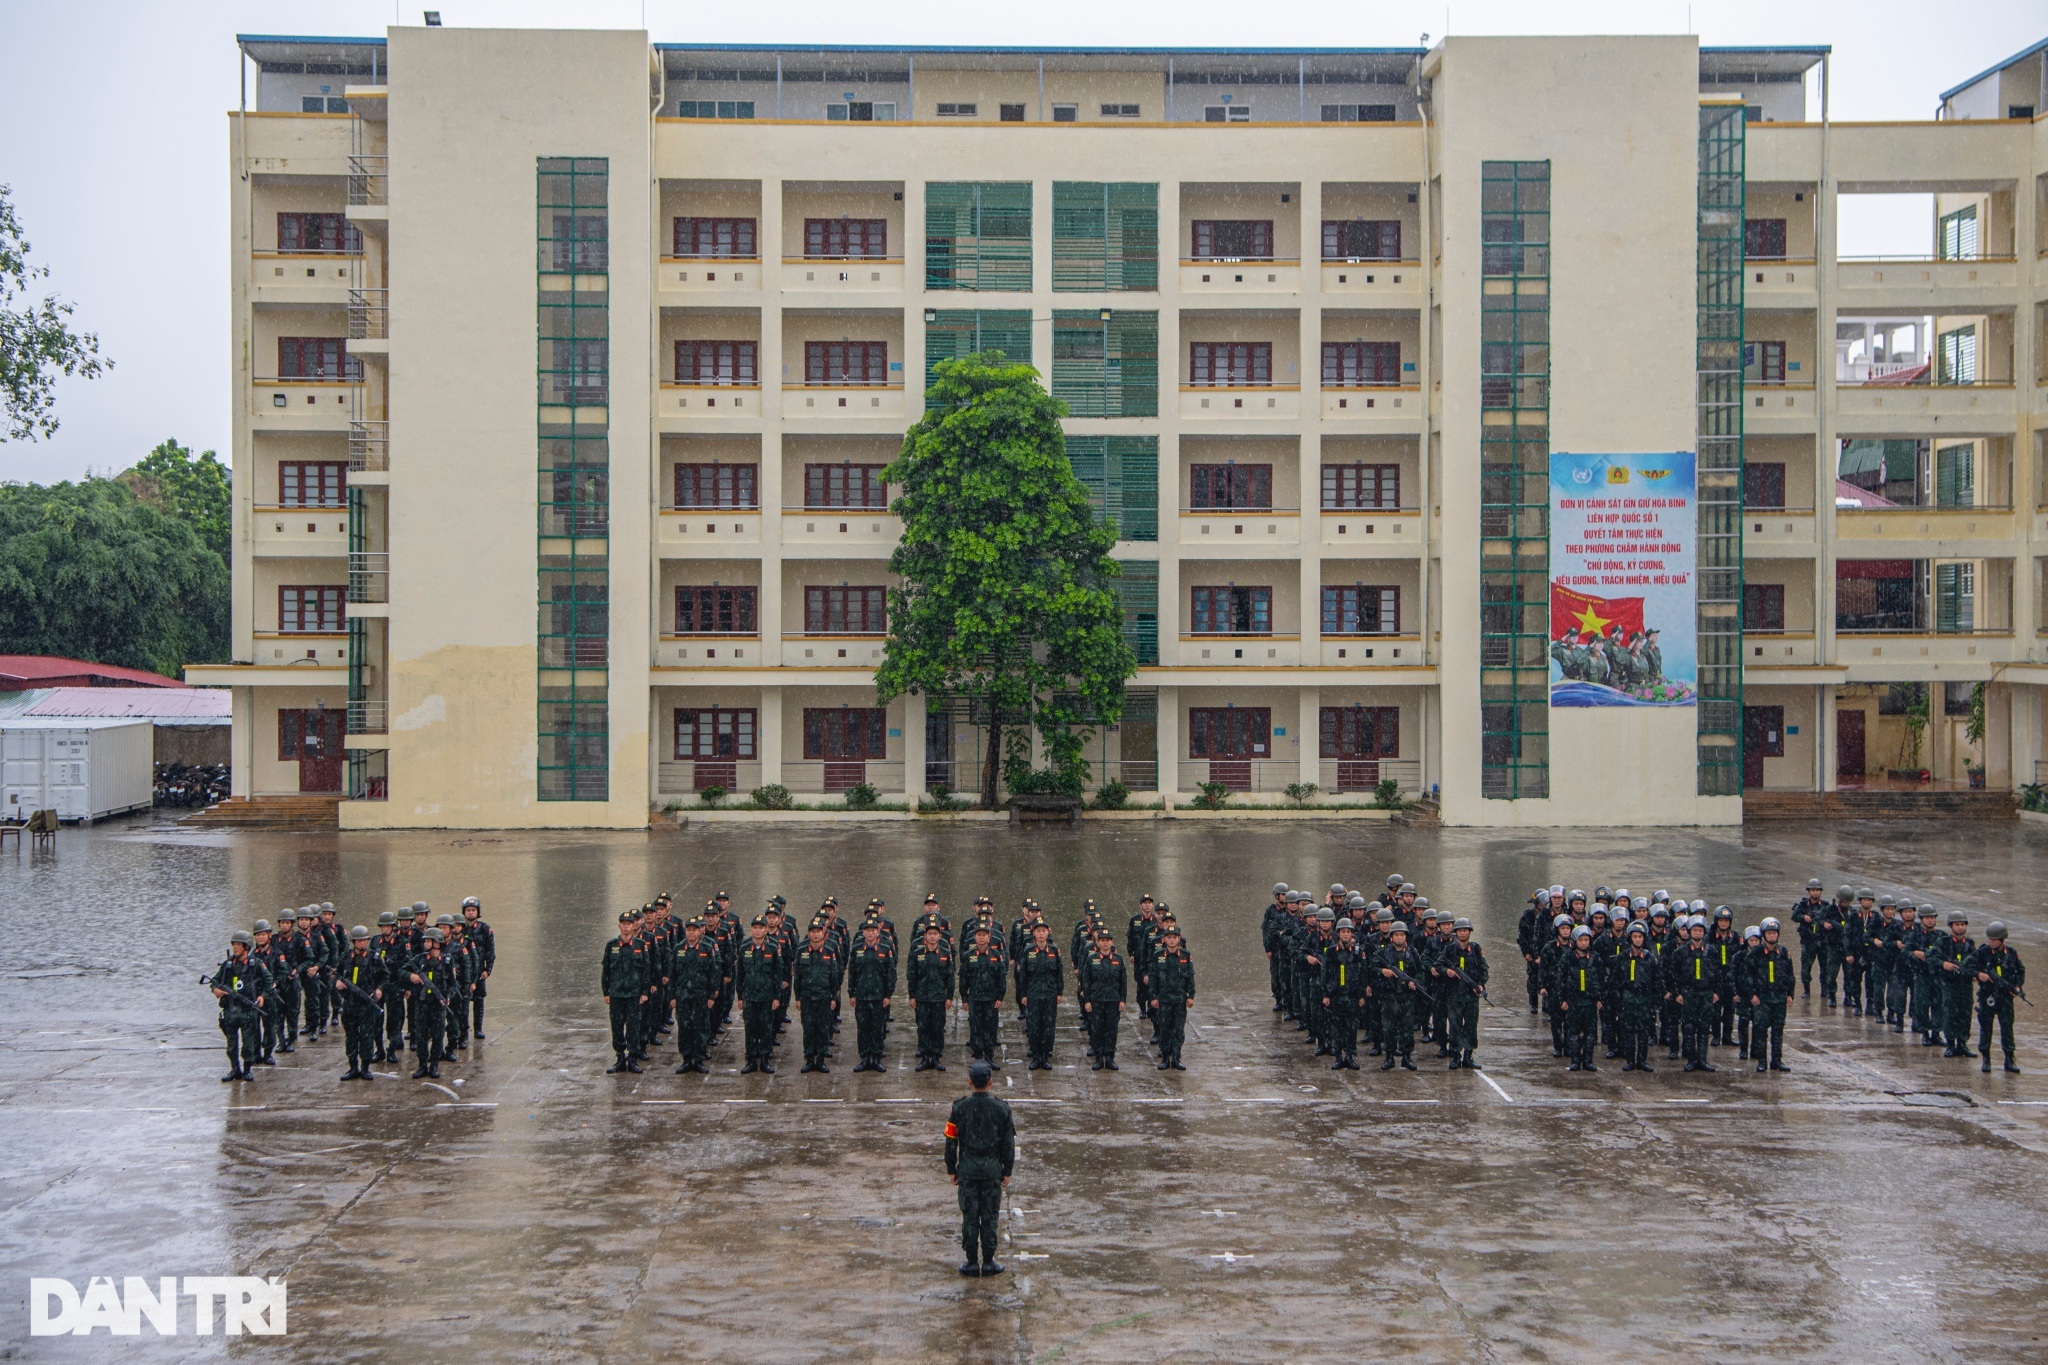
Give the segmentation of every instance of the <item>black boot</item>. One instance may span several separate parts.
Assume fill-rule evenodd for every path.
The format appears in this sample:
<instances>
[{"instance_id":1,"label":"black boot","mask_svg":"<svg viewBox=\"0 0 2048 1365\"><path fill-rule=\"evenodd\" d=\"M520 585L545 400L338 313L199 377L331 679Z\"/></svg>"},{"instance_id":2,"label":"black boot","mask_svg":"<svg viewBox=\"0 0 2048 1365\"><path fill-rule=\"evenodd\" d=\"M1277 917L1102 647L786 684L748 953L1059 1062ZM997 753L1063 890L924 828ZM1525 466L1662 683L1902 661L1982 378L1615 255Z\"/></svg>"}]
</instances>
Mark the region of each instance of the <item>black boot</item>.
<instances>
[{"instance_id":1,"label":"black boot","mask_svg":"<svg viewBox=\"0 0 2048 1365\"><path fill-rule=\"evenodd\" d=\"M1463 1051L1463 1064L1466 1069L1479 1070L1484 1068L1476 1060L1473 1050L1468 1048Z\"/></svg>"},{"instance_id":2,"label":"black boot","mask_svg":"<svg viewBox=\"0 0 2048 1365\"><path fill-rule=\"evenodd\" d=\"M1989 1075L1992 1069L1990 1054L1988 1049L1984 1049L1979 1054L1982 1058L1981 1073Z\"/></svg>"},{"instance_id":3,"label":"black boot","mask_svg":"<svg viewBox=\"0 0 2048 1365\"><path fill-rule=\"evenodd\" d=\"M2008 1073L2019 1074L2021 1069L2016 1064L2014 1052L2009 1050L2004 1053L2003 1070Z\"/></svg>"},{"instance_id":4,"label":"black boot","mask_svg":"<svg viewBox=\"0 0 2048 1365\"><path fill-rule=\"evenodd\" d=\"M1397 1065L1397 1057L1395 1053L1388 1052L1379 1070L1384 1071L1392 1070Z\"/></svg>"},{"instance_id":5,"label":"black boot","mask_svg":"<svg viewBox=\"0 0 2048 1365\"><path fill-rule=\"evenodd\" d=\"M1400 1064L1402 1068L1413 1072L1417 1069L1412 1060L1412 1053L1405 1052L1400 1055Z\"/></svg>"}]
</instances>

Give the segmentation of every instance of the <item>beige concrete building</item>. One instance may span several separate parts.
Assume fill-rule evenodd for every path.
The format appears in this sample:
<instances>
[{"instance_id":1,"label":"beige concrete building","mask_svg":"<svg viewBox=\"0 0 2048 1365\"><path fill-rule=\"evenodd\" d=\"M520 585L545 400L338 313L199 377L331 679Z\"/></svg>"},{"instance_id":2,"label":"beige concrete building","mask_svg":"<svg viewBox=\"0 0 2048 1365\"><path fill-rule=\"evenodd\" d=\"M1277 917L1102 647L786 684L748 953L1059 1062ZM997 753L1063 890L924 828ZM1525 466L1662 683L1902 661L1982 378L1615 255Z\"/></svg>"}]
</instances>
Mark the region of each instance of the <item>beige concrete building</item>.
<instances>
[{"instance_id":1,"label":"beige concrete building","mask_svg":"<svg viewBox=\"0 0 2048 1365\"><path fill-rule=\"evenodd\" d=\"M1746 792L1835 790L1925 768L1936 783L2033 781L2048 677L2042 563L2048 552L2048 156L2037 49L1951 92L1932 122L1852 126L1827 119L1825 49L1702 49L1690 37L1451 39L1429 50L999 50L650 46L644 34L392 28L384 39L243 38L245 94L229 121L234 308L235 662L188 673L233 688L237 795L339 791L344 826L640 826L662 805L776 782L814 802L864 782L894 801L977 784L984 732L963 704L875 696L896 527L882 479L938 360L993 346L1033 363L1068 407L1069 457L1118 532L1127 636L1142 660L1123 723L1091 741L1094 775L1178 801L1217 781L1248 802L1399 786L1462 825L1735 823ZM1680 620L1621 592L1592 602L1662 629L1662 663L1630 644L1596 706L1551 703L1576 635L1553 645L1555 535L1552 458L1676 455L1697 463L1670 572L1693 593ZM1887 192L1927 197L1930 249L1907 260L1835 255L1844 199ZM1685 704L1638 704L1670 678Z\"/></svg>"}]
</instances>

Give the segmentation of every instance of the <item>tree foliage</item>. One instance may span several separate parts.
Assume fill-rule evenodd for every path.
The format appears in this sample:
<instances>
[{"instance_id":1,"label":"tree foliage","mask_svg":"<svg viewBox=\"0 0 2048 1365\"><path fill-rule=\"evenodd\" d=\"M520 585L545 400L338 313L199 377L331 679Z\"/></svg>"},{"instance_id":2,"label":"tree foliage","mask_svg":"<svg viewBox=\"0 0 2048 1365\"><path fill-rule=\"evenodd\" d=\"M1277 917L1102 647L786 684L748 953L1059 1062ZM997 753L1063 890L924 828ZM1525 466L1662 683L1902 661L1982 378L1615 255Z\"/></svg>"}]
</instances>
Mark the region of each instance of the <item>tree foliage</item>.
<instances>
[{"instance_id":1,"label":"tree foliage","mask_svg":"<svg viewBox=\"0 0 2048 1365\"><path fill-rule=\"evenodd\" d=\"M990 722L990 744L981 786L984 804L994 805L999 762L1014 791L1029 771L1029 729L1002 727L1034 726L1043 740L1052 773L1077 793L1087 771L1082 756L1088 726L1120 718L1126 681L1136 673L1135 653L1123 639L1121 607L1111 585L1120 570L1110 555L1117 531L1094 520L1086 493L1067 461L1060 422L1065 407L1046 392L1035 369L990 352L938 364L922 416L885 476L904 490L892 507L905 529L890 564L903 583L890 591L889 637L876 685L882 701L907 693L969 698Z\"/></svg>"},{"instance_id":2,"label":"tree foliage","mask_svg":"<svg viewBox=\"0 0 2048 1365\"><path fill-rule=\"evenodd\" d=\"M158 447L158 473L137 478L135 469L113 479L97 478L51 486L0 484L0 652L55 655L152 670L175 678L186 664L227 660L231 577L224 557L225 535L216 549L205 519L210 495L162 493L189 451L172 460ZM189 495L203 514L188 518L181 509ZM210 453L187 469L204 471L213 460ZM211 473L190 474L199 489Z\"/></svg>"},{"instance_id":3,"label":"tree foliage","mask_svg":"<svg viewBox=\"0 0 2048 1365\"><path fill-rule=\"evenodd\" d=\"M48 269L28 264L30 244L24 239L6 185L0 185L0 418L4 418L5 432L0 439L31 440L52 435L57 429L54 388L57 375L95 378L113 365L99 356L96 334L72 332L68 321L73 306L52 294L38 301L30 297L34 284L48 275Z\"/></svg>"},{"instance_id":4,"label":"tree foliage","mask_svg":"<svg viewBox=\"0 0 2048 1365\"><path fill-rule=\"evenodd\" d=\"M206 451L195 459L192 451L170 437L157 445L149 455L118 477L141 501L188 523L206 546L220 556L224 562L230 562L232 503L230 472L213 451Z\"/></svg>"}]
</instances>

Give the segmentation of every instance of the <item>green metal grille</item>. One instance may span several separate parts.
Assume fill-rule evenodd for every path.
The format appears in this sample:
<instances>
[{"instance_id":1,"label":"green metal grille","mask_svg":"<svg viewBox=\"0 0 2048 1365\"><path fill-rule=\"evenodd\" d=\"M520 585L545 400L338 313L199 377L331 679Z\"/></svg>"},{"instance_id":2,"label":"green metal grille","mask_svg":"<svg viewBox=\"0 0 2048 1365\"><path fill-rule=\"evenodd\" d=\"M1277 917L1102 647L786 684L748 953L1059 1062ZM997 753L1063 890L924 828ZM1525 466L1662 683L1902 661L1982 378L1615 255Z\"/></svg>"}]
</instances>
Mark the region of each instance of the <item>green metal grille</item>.
<instances>
[{"instance_id":1,"label":"green metal grille","mask_svg":"<svg viewBox=\"0 0 2048 1365\"><path fill-rule=\"evenodd\" d=\"M1053 289L1064 292L1152 291L1158 288L1159 215L1156 183L1054 182L1053 193Z\"/></svg>"},{"instance_id":2,"label":"green metal grille","mask_svg":"<svg viewBox=\"0 0 2048 1365\"><path fill-rule=\"evenodd\" d=\"M1744 416L1743 411L1745 162L1745 119L1740 106L1701 106L1698 154L1697 295L1696 345L1698 474L1696 546L1698 690L1697 695L1697 792L1701 795L1741 795L1743 771L1742 621Z\"/></svg>"},{"instance_id":3,"label":"green metal grille","mask_svg":"<svg viewBox=\"0 0 2048 1365\"><path fill-rule=\"evenodd\" d=\"M1156 417L1159 411L1158 313L1096 310L1055 310L1053 317L1052 395L1067 403L1070 417Z\"/></svg>"},{"instance_id":4,"label":"green metal grille","mask_svg":"<svg viewBox=\"0 0 2048 1365\"><path fill-rule=\"evenodd\" d=\"M1157 560L1118 560L1122 576L1113 584L1123 610L1123 637L1134 650L1141 665L1156 665L1159 661L1158 632L1159 568ZM1127 710L1125 719L1134 719Z\"/></svg>"},{"instance_id":5,"label":"green metal grille","mask_svg":"<svg viewBox=\"0 0 2048 1365\"><path fill-rule=\"evenodd\" d=\"M1481 422L1481 561L1480 570L1482 795L1490 800L1548 796L1549 481L1550 169L1548 161L1486 162L1482 166Z\"/></svg>"},{"instance_id":6,"label":"green metal grille","mask_svg":"<svg viewBox=\"0 0 2048 1365\"><path fill-rule=\"evenodd\" d=\"M1032 357L1031 318L1029 309L1021 310L936 310L926 325L925 384L928 389L934 378L934 367L941 361L958 359L983 351L1000 350L1008 360L1030 364Z\"/></svg>"},{"instance_id":7,"label":"green metal grille","mask_svg":"<svg viewBox=\"0 0 2048 1365\"><path fill-rule=\"evenodd\" d=\"M1029 182L936 182L926 185L926 286L927 290L1029 291L1031 287L1031 186Z\"/></svg>"},{"instance_id":8,"label":"green metal grille","mask_svg":"<svg viewBox=\"0 0 2048 1365\"><path fill-rule=\"evenodd\" d=\"M540 800L601 801L609 796L608 676L609 625L608 508L609 297L608 292L608 162L601 158L540 158L537 173L538 416L537 793Z\"/></svg>"},{"instance_id":9,"label":"green metal grille","mask_svg":"<svg viewBox=\"0 0 2048 1365\"><path fill-rule=\"evenodd\" d=\"M1067 455L1077 478L1088 489L1090 501L1100 520L1116 524L1120 541L1158 541L1158 440L1156 436L1069 436L1066 440Z\"/></svg>"}]
</instances>

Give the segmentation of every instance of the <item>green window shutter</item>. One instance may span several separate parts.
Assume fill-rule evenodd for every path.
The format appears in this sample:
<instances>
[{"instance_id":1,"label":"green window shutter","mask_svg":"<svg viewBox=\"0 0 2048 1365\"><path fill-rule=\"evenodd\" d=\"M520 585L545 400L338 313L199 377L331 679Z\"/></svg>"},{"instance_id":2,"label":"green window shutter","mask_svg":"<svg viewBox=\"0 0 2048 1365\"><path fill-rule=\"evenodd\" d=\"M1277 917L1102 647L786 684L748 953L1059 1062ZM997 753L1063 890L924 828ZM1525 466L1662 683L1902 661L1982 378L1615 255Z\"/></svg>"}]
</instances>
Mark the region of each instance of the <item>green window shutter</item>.
<instances>
[{"instance_id":1,"label":"green window shutter","mask_svg":"<svg viewBox=\"0 0 2048 1365\"><path fill-rule=\"evenodd\" d=\"M1053 288L1057 291L1149 291L1157 289L1158 223L1157 184L1139 183L1054 182Z\"/></svg>"},{"instance_id":2,"label":"green window shutter","mask_svg":"<svg viewBox=\"0 0 2048 1365\"><path fill-rule=\"evenodd\" d=\"M1966 563L1940 563L1935 566L1936 630L1940 633L1970 633L1974 628L1974 565Z\"/></svg>"},{"instance_id":3,"label":"green window shutter","mask_svg":"<svg viewBox=\"0 0 2048 1365\"><path fill-rule=\"evenodd\" d=\"M1942 507L1965 508L1974 506L1974 448L1968 444L1941 448L1937 453L1937 505Z\"/></svg>"},{"instance_id":4,"label":"green window shutter","mask_svg":"<svg viewBox=\"0 0 2048 1365\"><path fill-rule=\"evenodd\" d=\"M1114 415L1108 410L1105 377L1106 330L1095 312L1055 310L1053 328L1052 395L1066 403L1072 417L1100 417Z\"/></svg>"},{"instance_id":5,"label":"green window shutter","mask_svg":"<svg viewBox=\"0 0 2048 1365\"><path fill-rule=\"evenodd\" d=\"M1031 286L1031 187L1029 183L930 182L926 187L926 288L937 291L1028 291Z\"/></svg>"},{"instance_id":6,"label":"green window shutter","mask_svg":"<svg viewBox=\"0 0 2048 1365\"><path fill-rule=\"evenodd\" d=\"M1127 541L1158 541L1158 453L1156 436L1119 436L1106 438L1106 465L1108 473L1105 511L1118 524L1120 538Z\"/></svg>"},{"instance_id":7,"label":"green window shutter","mask_svg":"<svg viewBox=\"0 0 2048 1365\"><path fill-rule=\"evenodd\" d=\"M1123 576L1114 583L1124 614L1123 636L1136 653L1140 664L1157 664L1159 660L1158 641L1158 562L1154 560L1119 560Z\"/></svg>"},{"instance_id":8,"label":"green window shutter","mask_svg":"<svg viewBox=\"0 0 2048 1365\"><path fill-rule=\"evenodd\" d=\"M1158 413L1158 318L1156 312L1115 312L1107 325L1109 352L1107 359L1108 381L1117 391L1117 415L1128 417L1156 417Z\"/></svg>"},{"instance_id":9,"label":"green window shutter","mask_svg":"<svg viewBox=\"0 0 2048 1365\"><path fill-rule=\"evenodd\" d=\"M926 325L926 359L925 386L930 388L936 364L943 360L957 359L983 351L1001 350L1008 360L1029 364L1031 360L1031 331L1029 310L939 310L934 313L934 320Z\"/></svg>"},{"instance_id":10,"label":"green window shutter","mask_svg":"<svg viewBox=\"0 0 2048 1365\"><path fill-rule=\"evenodd\" d=\"M1939 371L1938 382L1942 384L1975 384L1977 377L1977 337L1975 325L1940 334L1939 340Z\"/></svg>"},{"instance_id":11,"label":"green window shutter","mask_svg":"<svg viewBox=\"0 0 2048 1365\"><path fill-rule=\"evenodd\" d=\"M1972 204L1941 217L1939 224L1940 256L1944 260L1975 259L1979 256L1979 228L1976 205Z\"/></svg>"},{"instance_id":12,"label":"green window shutter","mask_svg":"<svg viewBox=\"0 0 2048 1365\"><path fill-rule=\"evenodd\" d=\"M1067 457L1074 475L1087 491L1090 505L1098 522L1106 519L1108 504L1107 492L1108 482L1108 438L1101 436L1067 436L1065 442Z\"/></svg>"}]
</instances>

